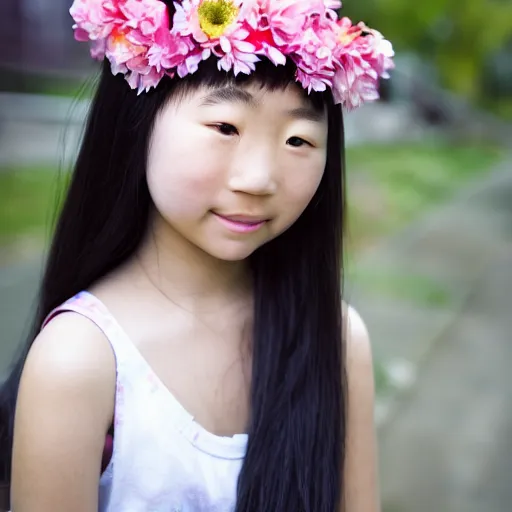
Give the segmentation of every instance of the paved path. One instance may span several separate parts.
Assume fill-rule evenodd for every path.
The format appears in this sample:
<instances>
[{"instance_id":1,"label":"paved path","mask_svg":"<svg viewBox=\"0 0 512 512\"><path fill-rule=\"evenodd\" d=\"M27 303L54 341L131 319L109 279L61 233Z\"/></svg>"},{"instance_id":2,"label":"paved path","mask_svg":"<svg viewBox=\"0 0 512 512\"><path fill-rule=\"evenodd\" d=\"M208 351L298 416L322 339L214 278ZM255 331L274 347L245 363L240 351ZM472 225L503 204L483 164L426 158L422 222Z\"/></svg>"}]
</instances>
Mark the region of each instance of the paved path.
<instances>
[{"instance_id":1,"label":"paved path","mask_svg":"<svg viewBox=\"0 0 512 512\"><path fill-rule=\"evenodd\" d=\"M509 249L510 243L508 238L512 213L506 205L512 204L512 158L498 164L494 170L464 187L452 201L434 209L373 251L347 263L349 272L356 270L353 285L347 289L347 298L360 312L367 323L373 343L375 356L391 384L389 396L381 390L378 411L379 423L392 413L396 389L413 385L419 367L432 350L434 341L449 327L458 311L495 254ZM392 283L380 290L378 280ZM358 280L358 272L367 276L365 283Z\"/></svg>"},{"instance_id":2,"label":"paved path","mask_svg":"<svg viewBox=\"0 0 512 512\"><path fill-rule=\"evenodd\" d=\"M464 276L463 268L474 271L474 279L465 281L469 286L458 315L447 324L441 335L424 355L415 387L401 402L392 419L380 432L382 494L386 512L509 512L512 508L512 381L510 369L512 362L512 169L507 163L502 171L489 178L487 186L478 188L463 202L471 211L465 211L473 230L473 236L460 234L458 238L474 239L455 254L445 253L447 269L453 256L459 257L459 275L452 269L452 281ZM438 226L439 233L457 219L453 211L451 219ZM395 324L395 336L399 336L400 322ZM477 251L478 240L487 245ZM428 253L428 244L424 248Z\"/></svg>"},{"instance_id":3,"label":"paved path","mask_svg":"<svg viewBox=\"0 0 512 512\"><path fill-rule=\"evenodd\" d=\"M438 343L438 347L421 371L415 391L402 406L398 414L381 435L381 474L385 512L509 512L512 508L512 380L510 372L512 361L512 243L507 251L496 253L458 320ZM512 236L512 216L509 231Z\"/></svg>"}]
</instances>

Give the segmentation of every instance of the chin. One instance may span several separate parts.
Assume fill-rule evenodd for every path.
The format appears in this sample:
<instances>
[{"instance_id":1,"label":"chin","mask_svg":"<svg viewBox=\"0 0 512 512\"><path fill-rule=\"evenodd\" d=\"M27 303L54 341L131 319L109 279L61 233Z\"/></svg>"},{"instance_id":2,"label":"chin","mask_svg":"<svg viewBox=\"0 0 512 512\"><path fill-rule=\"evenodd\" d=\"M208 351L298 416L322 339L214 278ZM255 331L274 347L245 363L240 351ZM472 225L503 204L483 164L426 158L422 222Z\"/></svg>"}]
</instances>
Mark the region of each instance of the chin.
<instances>
[{"instance_id":1,"label":"chin","mask_svg":"<svg viewBox=\"0 0 512 512\"><path fill-rule=\"evenodd\" d=\"M246 243L232 242L230 243L223 243L213 247L203 248L206 252L217 259L229 262L235 262L242 261L249 257L261 245L257 245Z\"/></svg>"}]
</instances>

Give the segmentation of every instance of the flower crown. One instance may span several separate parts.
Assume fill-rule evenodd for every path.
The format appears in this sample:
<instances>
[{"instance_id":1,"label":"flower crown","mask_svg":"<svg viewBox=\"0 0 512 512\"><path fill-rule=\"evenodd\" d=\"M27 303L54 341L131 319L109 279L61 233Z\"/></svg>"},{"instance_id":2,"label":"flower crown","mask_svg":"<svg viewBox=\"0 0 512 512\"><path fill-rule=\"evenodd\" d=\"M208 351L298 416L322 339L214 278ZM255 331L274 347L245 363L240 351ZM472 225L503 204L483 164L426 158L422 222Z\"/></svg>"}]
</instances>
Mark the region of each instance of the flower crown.
<instances>
[{"instance_id":1,"label":"flower crown","mask_svg":"<svg viewBox=\"0 0 512 512\"><path fill-rule=\"evenodd\" d=\"M91 42L91 57L101 60L107 56L114 74L122 73L132 89L138 89L138 94L156 86L165 75L183 77L197 71L200 62L214 55L218 60L219 70L250 74L261 57L266 57L275 65L284 65L288 57L296 66L296 80L308 91L324 91L330 86L335 101L349 110L379 98L378 87L380 78L389 78L388 70L394 67L392 45L378 32L369 28L362 22L354 26L347 16L339 19L335 10L341 7L339 0L185 0L174 3L176 9L171 28L167 6L161 0L74 0L70 13L74 20L74 33L77 40Z\"/></svg>"}]
</instances>

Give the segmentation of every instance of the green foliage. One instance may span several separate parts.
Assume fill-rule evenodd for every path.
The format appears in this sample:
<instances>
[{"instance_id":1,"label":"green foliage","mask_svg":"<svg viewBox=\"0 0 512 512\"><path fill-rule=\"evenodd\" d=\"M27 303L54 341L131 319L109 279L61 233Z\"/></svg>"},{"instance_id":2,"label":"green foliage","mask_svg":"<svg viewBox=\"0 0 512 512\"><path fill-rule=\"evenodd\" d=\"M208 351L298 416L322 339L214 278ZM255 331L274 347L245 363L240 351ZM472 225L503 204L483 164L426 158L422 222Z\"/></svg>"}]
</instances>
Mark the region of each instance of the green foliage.
<instances>
[{"instance_id":1,"label":"green foliage","mask_svg":"<svg viewBox=\"0 0 512 512\"><path fill-rule=\"evenodd\" d=\"M404 301L426 308L449 307L453 299L449 292L449 289L441 283L420 275L407 274L387 269L380 269L363 267L357 267L351 277L358 285L361 289L373 294Z\"/></svg>"},{"instance_id":2,"label":"green foliage","mask_svg":"<svg viewBox=\"0 0 512 512\"><path fill-rule=\"evenodd\" d=\"M401 228L428 209L450 198L457 190L474 177L487 171L504 156L503 148L474 144L455 145L436 140L426 142L394 144L367 144L356 147L352 147L347 150L347 174L349 182L348 198L349 202L348 236L349 245L356 250L374 243L383 237Z\"/></svg>"},{"instance_id":3,"label":"green foliage","mask_svg":"<svg viewBox=\"0 0 512 512\"><path fill-rule=\"evenodd\" d=\"M62 176L54 170L37 168L31 169L20 169L14 168L0 169L0 246L14 242L21 237L33 237L43 240L49 233L49 229L62 198L69 176Z\"/></svg>"},{"instance_id":4,"label":"green foliage","mask_svg":"<svg viewBox=\"0 0 512 512\"><path fill-rule=\"evenodd\" d=\"M97 77L93 75L81 79L67 76L65 74L57 76L26 71L22 72L0 68L0 73L2 77L0 84L0 92L12 92L32 94L41 94L53 96L62 96L74 99L87 99L92 97L94 93Z\"/></svg>"}]
</instances>

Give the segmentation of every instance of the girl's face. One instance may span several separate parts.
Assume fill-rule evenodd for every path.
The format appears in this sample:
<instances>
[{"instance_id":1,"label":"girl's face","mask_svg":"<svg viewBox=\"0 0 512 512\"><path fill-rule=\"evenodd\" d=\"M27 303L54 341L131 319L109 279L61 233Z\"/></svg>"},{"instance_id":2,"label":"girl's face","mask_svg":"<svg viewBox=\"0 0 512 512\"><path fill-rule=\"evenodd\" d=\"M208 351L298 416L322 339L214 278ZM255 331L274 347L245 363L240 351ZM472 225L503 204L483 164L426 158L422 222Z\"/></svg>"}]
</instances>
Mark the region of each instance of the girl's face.
<instances>
[{"instance_id":1,"label":"girl's face","mask_svg":"<svg viewBox=\"0 0 512 512\"><path fill-rule=\"evenodd\" d=\"M284 90L269 91L256 85L200 89L166 105L156 121L149 151L147 178L150 192L160 221L156 223L169 234L181 236L216 258L232 261L244 259L259 247L279 235L297 220L316 192L325 169L327 142L327 114L316 110L304 100L296 86L292 85Z\"/></svg>"}]
</instances>

